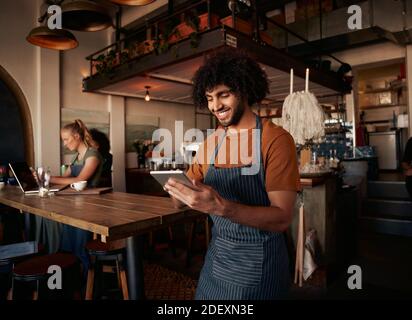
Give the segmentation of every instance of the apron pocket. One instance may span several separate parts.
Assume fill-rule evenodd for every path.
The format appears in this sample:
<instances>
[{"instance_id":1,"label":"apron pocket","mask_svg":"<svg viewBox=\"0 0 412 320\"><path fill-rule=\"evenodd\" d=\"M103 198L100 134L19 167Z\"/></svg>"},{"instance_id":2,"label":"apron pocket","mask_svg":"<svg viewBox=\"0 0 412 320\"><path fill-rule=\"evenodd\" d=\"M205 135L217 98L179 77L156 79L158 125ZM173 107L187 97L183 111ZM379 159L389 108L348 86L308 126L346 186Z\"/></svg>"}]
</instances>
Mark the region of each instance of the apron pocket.
<instances>
[{"instance_id":1,"label":"apron pocket","mask_svg":"<svg viewBox=\"0 0 412 320\"><path fill-rule=\"evenodd\" d=\"M263 243L243 243L235 242L224 239L218 237L215 242L216 250L216 255L213 261L213 266L212 271L215 278L225 281L238 286L247 287L254 287L260 284L262 276L263 260L264 260L263 249Z\"/></svg>"}]
</instances>

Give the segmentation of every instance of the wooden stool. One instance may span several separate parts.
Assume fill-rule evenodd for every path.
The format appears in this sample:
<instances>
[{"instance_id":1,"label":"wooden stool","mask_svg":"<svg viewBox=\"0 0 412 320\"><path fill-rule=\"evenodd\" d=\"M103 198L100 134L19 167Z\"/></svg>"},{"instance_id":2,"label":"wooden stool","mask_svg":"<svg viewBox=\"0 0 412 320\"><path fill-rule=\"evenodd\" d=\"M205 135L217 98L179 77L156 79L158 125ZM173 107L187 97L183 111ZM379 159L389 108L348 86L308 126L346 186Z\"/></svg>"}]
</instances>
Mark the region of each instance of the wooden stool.
<instances>
[{"instance_id":1,"label":"wooden stool","mask_svg":"<svg viewBox=\"0 0 412 320\"><path fill-rule=\"evenodd\" d=\"M6 276L8 282L7 286L9 285L9 281L11 282L12 276L11 278L13 268L16 263L22 262L28 259L41 254L45 254L45 247L41 244L35 241L28 241L26 242L22 242L0 246L0 264L1 270L0 272ZM11 288L7 287L8 292L8 296L10 296L10 289Z\"/></svg>"},{"instance_id":2,"label":"wooden stool","mask_svg":"<svg viewBox=\"0 0 412 320\"><path fill-rule=\"evenodd\" d=\"M68 253L56 253L42 256L34 257L25 261L15 265L12 275L12 286L8 297L9 301L13 299L14 283L15 281L32 282L36 282L36 288L33 293L32 298L33 300L37 300L39 296L39 292L40 282L48 278L48 268L52 265L58 265L62 270L62 275L70 269L73 269L80 276L80 265L76 256Z\"/></svg>"},{"instance_id":3,"label":"wooden stool","mask_svg":"<svg viewBox=\"0 0 412 320\"><path fill-rule=\"evenodd\" d=\"M93 300L93 293L95 277L95 269L97 261L116 261L116 271L119 287L121 289L124 301L129 299L127 280L125 271L123 265L124 256L125 252L124 251L125 245L124 241L120 241L108 243L104 243L97 239L90 241L86 244L86 248L90 256L90 264L87 277L87 283L85 299L88 300Z\"/></svg>"}]
</instances>

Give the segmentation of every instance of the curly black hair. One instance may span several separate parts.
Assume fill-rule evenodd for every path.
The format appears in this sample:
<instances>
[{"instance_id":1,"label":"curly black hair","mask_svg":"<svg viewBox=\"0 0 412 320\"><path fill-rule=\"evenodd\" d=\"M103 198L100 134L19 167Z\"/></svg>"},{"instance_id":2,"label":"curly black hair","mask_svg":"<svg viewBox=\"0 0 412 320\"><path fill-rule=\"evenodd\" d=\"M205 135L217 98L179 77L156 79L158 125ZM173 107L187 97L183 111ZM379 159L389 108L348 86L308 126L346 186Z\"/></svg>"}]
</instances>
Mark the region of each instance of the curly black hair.
<instances>
[{"instance_id":1,"label":"curly black hair","mask_svg":"<svg viewBox=\"0 0 412 320\"><path fill-rule=\"evenodd\" d=\"M207 106L206 92L210 91L218 85L225 85L247 102L250 106L264 99L269 90L269 85L266 73L259 65L258 63L242 50L226 47L213 53L206 61L196 72L192 80L194 85L193 86L192 97L195 105L202 108Z\"/></svg>"}]
</instances>

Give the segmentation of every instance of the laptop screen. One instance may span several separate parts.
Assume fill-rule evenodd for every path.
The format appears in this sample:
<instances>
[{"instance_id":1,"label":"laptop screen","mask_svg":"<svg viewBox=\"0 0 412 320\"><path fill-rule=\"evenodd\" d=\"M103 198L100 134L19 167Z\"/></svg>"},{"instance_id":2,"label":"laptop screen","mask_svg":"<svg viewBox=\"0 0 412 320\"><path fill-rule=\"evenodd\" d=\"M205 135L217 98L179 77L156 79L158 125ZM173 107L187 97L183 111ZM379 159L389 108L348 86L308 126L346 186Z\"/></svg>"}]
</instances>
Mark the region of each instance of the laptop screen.
<instances>
[{"instance_id":1,"label":"laptop screen","mask_svg":"<svg viewBox=\"0 0 412 320\"><path fill-rule=\"evenodd\" d=\"M33 176L27 163L25 162L16 162L12 163L8 163L14 175L20 186L23 190L24 192L38 189L38 186Z\"/></svg>"}]
</instances>

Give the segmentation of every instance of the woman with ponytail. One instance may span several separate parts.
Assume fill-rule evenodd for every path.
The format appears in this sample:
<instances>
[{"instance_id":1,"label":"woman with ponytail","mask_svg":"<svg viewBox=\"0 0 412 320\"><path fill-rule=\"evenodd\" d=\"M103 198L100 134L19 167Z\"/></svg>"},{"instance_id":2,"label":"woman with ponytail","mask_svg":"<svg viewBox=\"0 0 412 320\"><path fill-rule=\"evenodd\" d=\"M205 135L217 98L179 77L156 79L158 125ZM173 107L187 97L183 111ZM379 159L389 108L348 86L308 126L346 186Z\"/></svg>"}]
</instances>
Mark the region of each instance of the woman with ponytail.
<instances>
[{"instance_id":1,"label":"woman with ponytail","mask_svg":"<svg viewBox=\"0 0 412 320\"><path fill-rule=\"evenodd\" d=\"M57 184L70 184L79 181L88 180L88 187L96 187L99 181L102 169L102 161L100 153L97 150L97 146L92 137L88 129L80 119L76 119L75 121L64 126L61 131L61 136L64 146L71 151L76 151L76 153L72 160L68 169L64 172L63 176L57 177L51 177L51 182Z\"/></svg>"},{"instance_id":2,"label":"woman with ponytail","mask_svg":"<svg viewBox=\"0 0 412 320\"><path fill-rule=\"evenodd\" d=\"M88 181L88 187L95 187L98 185L102 170L103 161L99 152L96 148L97 146L87 128L81 120L77 119L72 123L68 124L61 129L61 136L64 146L70 150L76 152L67 170L59 177L55 176L51 177L51 182L57 184L70 184L75 182L84 180ZM81 260L83 267L83 277L87 274L89 263L89 259L85 247L86 243L93 237L90 232L67 225L63 225L60 240L60 250L73 253Z\"/></svg>"}]
</instances>

